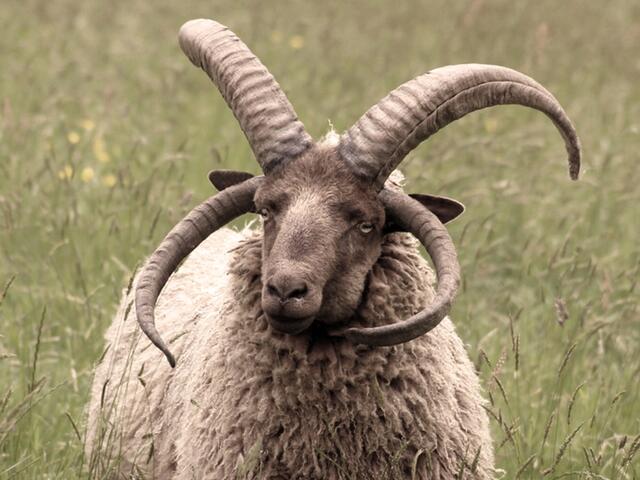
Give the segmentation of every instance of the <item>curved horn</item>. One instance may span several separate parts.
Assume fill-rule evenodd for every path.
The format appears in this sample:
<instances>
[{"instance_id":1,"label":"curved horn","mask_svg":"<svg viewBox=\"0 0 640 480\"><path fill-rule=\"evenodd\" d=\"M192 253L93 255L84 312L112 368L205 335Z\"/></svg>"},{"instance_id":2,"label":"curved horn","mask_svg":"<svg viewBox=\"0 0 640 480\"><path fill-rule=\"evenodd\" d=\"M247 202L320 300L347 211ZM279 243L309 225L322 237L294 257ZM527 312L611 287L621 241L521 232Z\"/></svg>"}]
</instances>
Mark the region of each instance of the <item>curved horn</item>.
<instances>
[{"instance_id":1,"label":"curved horn","mask_svg":"<svg viewBox=\"0 0 640 480\"><path fill-rule=\"evenodd\" d=\"M569 158L570 177L575 180L579 173L581 153L579 140L573 125L559 103L545 88L529 77L514 70L494 65L464 64L439 68L405 83L393 91L365 113L341 138L340 151L343 158L357 175L371 182L380 190L386 179L408 153L441 128L471 112L494 105L518 104L536 109L544 113L552 120L564 139Z\"/></svg>"},{"instance_id":2,"label":"curved horn","mask_svg":"<svg viewBox=\"0 0 640 480\"><path fill-rule=\"evenodd\" d=\"M254 177L244 182L228 188L205 201L196 207L172 229L149 259L141 273L135 289L135 304L138 323L150 341L164 353L171 366L175 367L175 359L160 336L155 326L154 309L160 293L169 278L184 258L212 233L230 221L253 208L253 199L255 192L263 177Z\"/></svg>"},{"instance_id":3,"label":"curved horn","mask_svg":"<svg viewBox=\"0 0 640 480\"><path fill-rule=\"evenodd\" d=\"M179 34L179 42L182 49L194 65L203 69L215 84L237 119L263 171L267 173L276 166L300 155L312 145L312 139L307 133L281 88L266 68L239 38L226 27L212 20L199 19L186 22L181 28Z\"/></svg>"},{"instance_id":4,"label":"curved horn","mask_svg":"<svg viewBox=\"0 0 640 480\"><path fill-rule=\"evenodd\" d=\"M436 295L431 305L403 322L384 326L365 328L350 328L334 333L345 337L353 342L376 346L388 346L406 342L423 335L438 325L447 314L451 306L460 282L460 270L454 245L446 229L436 216L418 202L402 192L392 190L385 188L379 194L388 215L392 216L397 224L417 237L424 246L434 263L438 280Z\"/></svg>"}]
</instances>

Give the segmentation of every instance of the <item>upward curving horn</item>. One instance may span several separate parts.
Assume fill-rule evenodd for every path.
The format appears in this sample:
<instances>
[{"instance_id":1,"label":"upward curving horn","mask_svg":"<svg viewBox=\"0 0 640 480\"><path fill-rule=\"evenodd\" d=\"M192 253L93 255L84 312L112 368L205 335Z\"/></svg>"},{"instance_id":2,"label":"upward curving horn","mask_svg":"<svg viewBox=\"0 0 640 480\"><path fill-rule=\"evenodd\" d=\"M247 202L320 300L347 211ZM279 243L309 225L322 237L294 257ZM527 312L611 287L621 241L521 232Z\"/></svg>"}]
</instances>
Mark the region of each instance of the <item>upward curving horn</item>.
<instances>
[{"instance_id":1,"label":"upward curving horn","mask_svg":"<svg viewBox=\"0 0 640 480\"><path fill-rule=\"evenodd\" d=\"M344 160L358 176L371 182L378 190L382 189L386 179L410 151L443 127L471 112L491 106L507 104L518 104L536 109L544 113L552 120L564 139L569 158L570 177L575 180L579 174L581 154L579 140L573 125L557 100L543 87L530 77L511 69L493 65L463 64L439 68L420 76L398 87L365 113L341 138L339 149Z\"/></svg>"},{"instance_id":2,"label":"upward curving horn","mask_svg":"<svg viewBox=\"0 0 640 480\"><path fill-rule=\"evenodd\" d=\"M278 83L266 68L240 39L226 27L212 20L199 19L186 22L181 28L179 34L179 44L192 63L205 71L217 87L238 121L265 175L276 166L300 155L312 146L313 142Z\"/></svg>"}]
</instances>

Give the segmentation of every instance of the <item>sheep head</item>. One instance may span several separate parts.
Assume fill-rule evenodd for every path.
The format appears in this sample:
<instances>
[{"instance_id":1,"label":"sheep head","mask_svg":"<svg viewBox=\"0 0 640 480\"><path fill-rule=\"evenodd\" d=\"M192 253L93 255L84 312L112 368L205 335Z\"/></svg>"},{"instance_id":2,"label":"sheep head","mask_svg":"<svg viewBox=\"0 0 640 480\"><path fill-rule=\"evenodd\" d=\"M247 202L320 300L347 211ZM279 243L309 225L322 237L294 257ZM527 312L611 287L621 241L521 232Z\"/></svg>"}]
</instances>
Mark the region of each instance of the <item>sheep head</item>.
<instances>
[{"instance_id":1,"label":"sheep head","mask_svg":"<svg viewBox=\"0 0 640 480\"><path fill-rule=\"evenodd\" d=\"M362 116L349 130L331 142L313 142L278 84L251 51L227 28L211 20L188 21L179 32L180 45L191 61L209 75L236 116L265 175L256 177L240 172L211 172L210 179L221 191L192 210L166 237L147 262L136 287L136 309L139 325L152 342L164 352L173 367L175 360L155 328L153 311L160 291L180 262L211 233L243 213L258 212L263 219L262 307L273 329L295 335L316 322L326 325L331 334L343 336L354 342L372 345L393 345L411 340L433 329L448 313L460 282L455 249L443 224L461 212L461 205L449 199L424 195L407 196L399 189L384 187L388 177L410 151L441 128L472 111L499 104L519 104L540 110L552 120L565 140L572 179L577 179L580 162L580 146L574 127L555 98L534 80L514 70L490 65L457 65L437 69L401 85ZM434 263L438 280L436 298L427 308L401 323L370 328L354 328L347 323L360 301L368 272L379 256L383 235L394 230L410 231L421 241Z\"/></svg>"},{"instance_id":2,"label":"sheep head","mask_svg":"<svg viewBox=\"0 0 640 480\"><path fill-rule=\"evenodd\" d=\"M299 333L316 321L330 323L349 318L359 303L367 273L379 256L385 215L384 209L376 194L362 182L356 180L345 165L337 160L334 152L316 148L288 166L267 176L254 197L256 211L261 215L263 224L262 307L272 327L287 333Z\"/></svg>"}]
</instances>

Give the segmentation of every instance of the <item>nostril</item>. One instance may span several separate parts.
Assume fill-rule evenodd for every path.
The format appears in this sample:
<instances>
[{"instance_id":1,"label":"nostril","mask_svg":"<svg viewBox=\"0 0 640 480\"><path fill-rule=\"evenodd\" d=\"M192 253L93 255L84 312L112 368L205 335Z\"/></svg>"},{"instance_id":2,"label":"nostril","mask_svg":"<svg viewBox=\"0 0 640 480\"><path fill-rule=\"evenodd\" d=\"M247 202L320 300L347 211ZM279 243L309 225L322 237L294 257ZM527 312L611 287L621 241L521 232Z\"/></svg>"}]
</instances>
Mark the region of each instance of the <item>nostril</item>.
<instances>
[{"instance_id":1,"label":"nostril","mask_svg":"<svg viewBox=\"0 0 640 480\"><path fill-rule=\"evenodd\" d=\"M267 290L270 295L275 297L282 298L282 296L279 290L272 284L267 284Z\"/></svg>"},{"instance_id":2,"label":"nostril","mask_svg":"<svg viewBox=\"0 0 640 480\"><path fill-rule=\"evenodd\" d=\"M288 298L292 298L301 299L307 294L308 290L307 286L305 284L293 290L288 294Z\"/></svg>"},{"instance_id":3,"label":"nostril","mask_svg":"<svg viewBox=\"0 0 640 480\"><path fill-rule=\"evenodd\" d=\"M302 300L308 293L308 285L303 281L298 281L288 276L284 276L280 277L275 277L267 283L266 288L268 295L279 299L283 303L292 299Z\"/></svg>"}]
</instances>

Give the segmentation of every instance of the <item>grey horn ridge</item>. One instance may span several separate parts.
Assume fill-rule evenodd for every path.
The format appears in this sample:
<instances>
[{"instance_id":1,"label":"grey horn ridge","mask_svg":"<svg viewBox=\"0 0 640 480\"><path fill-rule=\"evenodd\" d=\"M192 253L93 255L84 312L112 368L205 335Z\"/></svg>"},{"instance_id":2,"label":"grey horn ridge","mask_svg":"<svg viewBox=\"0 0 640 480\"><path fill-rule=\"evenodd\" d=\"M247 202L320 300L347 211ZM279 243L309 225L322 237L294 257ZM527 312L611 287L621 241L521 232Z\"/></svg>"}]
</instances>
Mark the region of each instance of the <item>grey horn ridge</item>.
<instances>
[{"instance_id":1,"label":"grey horn ridge","mask_svg":"<svg viewBox=\"0 0 640 480\"><path fill-rule=\"evenodd\" d=\"M341 155L358 175L373 183L378 189L382 188L386 179L408 153L440 129L471 112L496 105L517 104L529 107L543 112L552 120L564 139L568 155L570 176L574 180L578 178L581 155L579 140L573 125L557 100L541 85L526 75L511 69L494 65L462 64L438 68L405 83L391 92L365 113L342 137L340 147Z\"/></svg>"},{"instance_id":2,"label":"grey horn ridge","mask_svg":"<svg viewBox=\"0 0 640 480\"><path fill-rule=\"evenodd\" d=\"M190 253L212 233L239 216L252 210L253 206L253 196L262 177L256 177L231 187L208 199L196 207L172 229L148 260L141 274L136 287L135 302L138 322L142 330L152 343L162 351L173 368L176 363L174 357L156 329L154 318L154 309L161 290L183 259Z\"/></svg>"},{"instance_id":3,"label":"grey horn ridge","mask_svg":"<svg viewBox=\"0 0 640 480\"><path fill-rule=\"evenodd\" d=\"M194 65L203 69L218 88L221 94L237 119L262 169L266 173L278 165L298 156L311 147L312 139L306 132L289 101L274 78L259 60L237 36L226 27L211 20L199 19L186 22L179 31L179 41L181 48Z\"/></svg>"},{"instance_id":4,"label":"grey horn ridge","mask_svg":"<svg viewBox=\"0 0 640 480\"><path fill-rule=\"evenodd\" d=\"M403 230L411 233L418 238L429 254L435 266L438 283L435 300L430 306L401 323L368 328L349 328L339 333L354 342L378 346L390 346L409 341L423 335L438 325L450 309L460 283L460 269L453 243L447 231L435 214L426 209L416 200L402 193L385 188L380 195L386 210L400 226Z\"/></svg>"},{"instance_id":5,"label":"grey horn ridge","mask_svg":"<svg viewBox=\"0 0 640 480\"><path fill-rule=\"evenodd\" d=\"M331 335L344 337L352 342L375 346L395 345L417 338L435 327L447 314L454 300L460 280L460 271L453 242L438 217L423 204L402 192L385 186L388 178L408 153L440 129L473 111L497 105L518 104L541 111L551 119L565 141L571 178L577 179L580 166L580 144L574 127L557 100L542 86L526 75L505 67L473 64L449 66L433 70L398 87L369 110L333 144L313 141L273 76L240 39L226 27L214 21L201 19L186 22L179 32L179 45L194 65L204 70L216 86L239 123L264 174L258 177L236 172L211 172L210 179L221 191L195 208L175 226L147 261L136 286L135 303L139 325L148 338L164 353L172 367L177 362L155 327L154 310L161 290L182 261L212 233L240 215L257 210L263 217L265 234L263 303L274 330L295 335L321 317ZM384 234L378 224L377 208L400 229L412 233L425 247L435 266L438 282L435 297L431 304L403 322L364 328L348 324L351 317L333 318L325 312L347 311L325 307L338 263L327 260L316 272L305 263L305 244L329 251L339 243L338 229L354 228L353 238L366 243L369 253L365 264L354 264L353 268L363 270L353 290L363 293L365 268L371 268ZM350 173L328 183L330 187L349 177L358 190L353 198L369 198L353 215L366 215L357 224L339 226L330 223L321 228L305 226L299 233L283 232L281 224L300 225L301 220L283 216L276 222L272 218L281 213L264 199L267 191L277 192L280 198L287 197L286 180L290 172L321 161L319 157ZM287 235L297 237L296 254L280 247L280 258L267 265L270 248L267 238L272 235L277 249ZM313 205L317 212L324 212L325 204L312 204L319 195L310 185L306 207L289 199L290 208L304 212ZM334 239L323 240L316 237L335 231ZM339 208L332 204L321 218L333 218L330 208ZM457 203L454 216L463 210ZM289 265L287 272L275 271ZM315 232L314 237L300 232Z\"/></svg>"}]
</instances>

